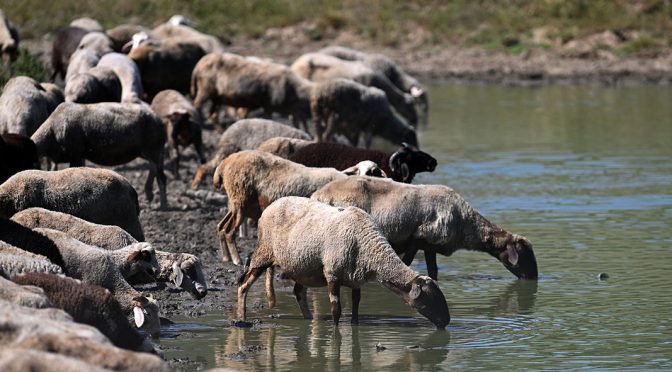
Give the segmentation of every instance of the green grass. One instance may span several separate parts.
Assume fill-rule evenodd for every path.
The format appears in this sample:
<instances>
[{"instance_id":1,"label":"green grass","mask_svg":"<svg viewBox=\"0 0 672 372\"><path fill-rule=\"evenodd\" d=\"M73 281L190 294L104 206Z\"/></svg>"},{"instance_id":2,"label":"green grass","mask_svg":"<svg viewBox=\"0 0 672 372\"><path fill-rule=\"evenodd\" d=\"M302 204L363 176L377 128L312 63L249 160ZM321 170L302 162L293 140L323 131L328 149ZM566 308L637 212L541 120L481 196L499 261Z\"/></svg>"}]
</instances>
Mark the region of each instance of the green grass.
<instances>
[{"instance_id":1,"label":"green grass","mask_svg":"<svg viewBox=\"0 0 672 372\"><path fill-rule=\"evenodd\" d=\"M16 61L12 65L12 69L11 74L3 68L5 67L0 66L0 86L4 86L7 81L13 76L28 76L33 78L39 82L46 81L48 77L47 69L40 57L29 53L26 49L21 48L20 53Z\"/></svg>"},{"instance_id":2,"label":"green grass","mask_svg":"<svg viewBox=\"0 0 672 372\"><path fill-rule=\"evenodd\" d=\"M516 53L530 47L548 47L550 43L532 43L533 30L543 27L550 29L548 36L555 44L607 30L637 31L644 39L627 42L619 52L625 54L649 53L669 48L672 43L672 0L421 0L403 1L381 0L346 0L339 2L331 0L241 0L216 1L196 0L63 0L47 2L40 0L7 0L3 6L4 13L17 25L25 38L35 38L64 26L77 16L88 16L98 19L106 28L122 23L138 23L152 27L178 13L196 21L199 29L226 39L242 36L258 37L269 27L282 27L308 20L317 25L308 35L313 40L323 39L328 28L352 30L364 37L386 45L396 45L406 42L411 34L421 29L430 35L429 42L442 45L481 46L491 49Z\"/></svg>"}]
</instances>

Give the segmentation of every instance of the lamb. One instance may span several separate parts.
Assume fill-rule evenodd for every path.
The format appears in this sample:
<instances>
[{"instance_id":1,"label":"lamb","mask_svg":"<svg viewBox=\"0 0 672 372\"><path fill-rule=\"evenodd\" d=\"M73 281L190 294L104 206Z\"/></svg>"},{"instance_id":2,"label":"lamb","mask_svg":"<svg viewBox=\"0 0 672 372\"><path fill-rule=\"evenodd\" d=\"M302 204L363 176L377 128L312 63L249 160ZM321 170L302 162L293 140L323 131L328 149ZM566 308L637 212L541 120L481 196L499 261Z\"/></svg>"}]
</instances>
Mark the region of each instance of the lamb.
<instances>
[{"instance_id":1,"label":"lamb","mask_svg":"<svg viewBox=\"0 0 672 372\"><path fill-rule=\"evenodd\" d=\"M275 302L272 279L273 265L279 265L285 275L295 281L294 292L304 317L308 320L312 318L306 302L306 286L328 286L333 321L337 326L341 315L340 286L352 287L352 323L358 323L358 309L361 293L361 286L370 280L376 280L399 296L409 305L426 317L439 329L445 328L450 322L449 310L444 296L435 281L408 268L398 257L370 216L360 209L352 207L336 208L309 199L297 197L285 197L274 202L263 213L259 221L258 243L249 267L240 278L238 292L238 318L245 319L246 296L249 288L262 273L267 269L267 297L271 308Z\"/></svg>"},{"instance_id":2,"label":"lamb","mask_svg":"<svg viewBox=\"0 0 672 372\"><path fill-rule=\"evenodd\" d=\"M217 226L217 235L219 239L224 262L232 260L235 265L239 265L241 261L234 240L236 231L246 217L255 220L259 218L263 210L274 201L285 196L309 196L315 191L333 180L348 177L343 173L331 168L310 168L267 153L254 150L246 150L230 155L221 162L215 171L213 181L215 188L226 192L229 199L229 207L227 213Z\"/></svg>"},{"instance_id":3,"label":"lamb","mask_svg":"<svg viewBox=\"0 0 672 372\"><path fill-rule=\"evenodd\" d=\"M76 74L67 81L65 88L65 102L87 103L110 102L120 102L121 98L121 84L118 77L114 71L105 67L98 66L90 69L83 73Z\"/></svg>"},{"instance_id":4,"label":"lamb","mask_svg":"<svg viewBox=\"0 0 672 372\"><path fill-rule=\"evenodd\" d=\"M69 26L60 30L56 33L52 46L51 57L52 72L51 81L55 80L56 76L60 75L62 79L65 79L66 73L72 54L76 51L79 44L83 37L90 32L82 28Z\"/></svg>"},{"instance_id":5,"label":"lamb","mask_svg":"<svg viewBox=\"0 0 672 372\"><path fill-rule=\"evenodd\" d=\"M19 76L10 79L6 84L0 97L0 130L0 134L7 133L14 133L26 136L32 135L43 122L48 118L51 113L63 100L63 93L59 88L52 84L41 84L31 78L23 76Z\"/></svg>"},{"instance_id":6,"label":"lamb","mask_svg":"<svg viewBox=\"0 0 672 372\"><path fill-rule=\"evenodd\" d=\"M401 90L413 96L422 112L426 121L428 114L428 100L426 88L416 79L406 73L389 58L381 54L371 54L339 46L329 46L318 51L318 53L327 54L343 59L353 61L360 61L371 68L372 70L377 71L385 75L394 84Z\"/></svg>"},{"instance_id":7,"label":"lamb","mask_svg":"<svg viewBox=\"0 0 672 372\"><path fill-rule=\"evenodd\" d=\"M33 141L29 138L18 134L9 133L0 135L0 159L4 159L0 163L0 185L11 176L23 170L32 169L39 169L39 164L37 154L37 149Z\"/></svg>"},{"instance_id":8,"label":"lamb","mask_svg":"<svg viewBox=\"0 0 672 372\"><path fill-rule=\"evenodd\" d=\"M59 106L31 137L37 147L39 156L49 157L54 163L69 162L71 166L84 166L85 159L104 166L121 165L140 157L147 160L149 164L149 174L145 184L145 195L150 203L153 199L153 181L157 179L160 197L160 207L163 211L167 208L166 185L166 177L163 170L163 158L166 139L166 131L160 118L146 105L107 102L92 104L65 103Z\"/></svg>"},{"instance_id":9,"label":"lamb","mask_svg":"<svg viewBox=\"0 0 672 372\"><path fill-rule=\"evenodd\" d=\"M257 150L270 153L277 156L287 159L297 151L315 142L307 140L287 137L274 137L265 141L255 149Z\"/></svg>"},{"instance_id":10,"label":"lamb","mask_svg":"<svg viewBox=\"0 0 672 372\"><path fill-rule=\"evenodd\" d=\"M210 161L199 168L196 173L192 182L192 188L197 188L204 176L214 170L220 162L233 153L244 150L251 150L255 149L267 139L279 136L307 140L311 139L309 134L299 129L269 120L263 119L244 119L238 121L229 127L221 136L218 143L216 154Z\"/></svg>"},{"instance_id":11,"label":"lamb","mask_svg":"<svg viewBox=\"0 0 672 372\"><path fill-rule=\"evenodd\" d=\"M178 15L174 15L169 21L154 28L151 32L151 36L154 38L164 40L177 40L199 45L206 53L220 53L224 51L222 43L217 37L199 32L191 27L191 23L182 16Z\"/></svg>"},{"instance_id":12,"label":"lamb","mask_svg":"<svg viewBox=\"0 0 672 372\"><path fill-rule=\"evenodd\" d=\"M310 105L310 91L313 83L298 76L285 65L252 59L229 53L211 53L202 58L193 70L191 82L191 94L194 99L194 106L199 110L207 101L212 101L209 117L213 117L220 104L251 110L262 108L268 117L275 112L287 117L291 117L295 126L304 125L311 118Z\"/></svg>"},{"instance_id":13,"label":"lamb","mask_svg":"<svg viewBox=\"0 0 672 372\"><path fill-rule=\"evenodd\" d=\"M147 99L151 100L159 92L166 89L174 89L184 94L189 93L192 72L198 61L207 53L198 44L183 41L179 40L148 40L135 47L129 52L128 57L136 63L140 71L143 86Z\"/></svg>"},{"instance_id":14,"label":"lamb","mask_svg":"<svg viewBox=\"0 0 672 372\"><path fill-rule=\"evenodd\" d=\"M81 280L86 283L100 286L110 290L120 304L125 314L133 313L136 325L155 337L160 333L159 314L159 307L154 299L144 297L138 292L123 278L122 271L133 271L129 266L147 267L144 254L137 254L137 251L129 254L116 254L116 251L109 251L96 247L90 246L68 236L62 232L50 229L38 228L33 231L45 236L55 244L64 261L63 270L68 277ZM24 249L28 247L19 247Z\"/></svg>"},{"instance_id":15,"label":"lamb","mask_svg":"<svg viewBox=\"0 0 672 372\"><path fill-rule=\"evenodd\" d=\"M407 183L411 183L416 173L428 171L433 172L438 162L432 156L412 146L405 143L396 151L389 153L352 147L338 144L326 143L313 143L301 148L288 157L288 160L310 167L331 167L342 170L354 163L367 159L375 162L378 166L395 181Z\"/></svg>"},{"instance_id":16,"label":"lamb","mask_svg":"<svg viewBox=\"0 0 672 372\"><path fill-rule=\"evenodd\" d=\"M111 340L114 345L130 350L154 352L153 346L135 329L129 324L127 319L122 314L121 306L108 290L100 286L83 283L70 278L63 278L52 274L34 273L24 275L13 278L13 282L18 284L38 287L42 289L48 298L49 302L55 307L63 310L73 317L74 321L95 327Z\"/></svg>"},{"instance_id":17,"label":"lamb","mask_svg":"<svg viewBox=\"0 0 672 372\"><path fill-rule=\"evenodd\" d=\"M132 24L122 24L106 31L106 34L112 39L113 43L113 47L115 52L122 52L123 47L130 41L132 40L133 35L141 32L148 33L151 31L144 26Z\"/></svg>"},{"instance_id":18,"label":"lamb","mask_svg":"<svg viewBox=\"0 0 672 372\"><path fill-rule=\"evenodd\" d=\"M413 97L399 90L386 76L381 73L374 71L363 63L359 61L350 61L341 59L330 55L317 53L309 53L301 56L290 67L293 72L306 79L316 82L325 81L337 78L343 78L355 81L366 86L376 87L384 91L390 103L398 113L406 119L411 126L417 126L417 115Z\"/></svg>"},{"instance_id":19,"label":"lamb","mask_svg":"<svg viewBox=\"0 0 672 372\"><path fill-rule=\"evenodd\" d=\"M328 142L332 135L338 133L343 134L353 145L357 145L360 139L360 134L365 133L363 138L366 148L370 147L372 135L378 135L394 143L405 142L417 147L418 143L415 131L396 116L392 111L384 92L374 87L366 87L356 82L343 79L335 79L315 84L313 89L311 101L311 109L313 120L313 131L318 142Z\"/></svg>"},{"instance_id":20,"label":"lamb","mask_svg":"<svg viewBox=\"0 0 672 372\"><path fill-rule=\"evenodd\" d=\"M126 231L139 241L144 241L144 235L138 217L140 211L137 193L130 183L122 176L111 170L91 168L69 168L59 171L50 172L35 170L23 171L13 176L0 186L0 216L9 217L22 210L34 207L38 207L70 214L94 223L118 226ZM52 261L62 267L62 262ZM14 245L11 241L4 240Z\"/></svg>"},{"instance_id":21,"label":"lamb","mask_svg":"<svg viewBox=\"0 0 672 372\"><path fill-rule=\"evenodd\" d=\"M467 203L460 195L450 188L442 185L409 185L387 180L362 177L351 177L332 182L314 193L310 198L336 206L356 206L369 213L398 253L405 253L404 262L410 264L418 249L424 249L429 277L437 279L436 253L449 256L457 250L464 249L485 252L498 259L508 270L521 279L538 279L537 265L532 245L525 237L510 233L489 221Z\"/></svg>"},{"instance_id":22,"label":"lamb","mask_svg":"<svg viewBox=\"0 0 672 372\"><path fill-rule=\"evenodd\" d=\"M91 223L82 219L67 214L39 208L30 208L19 212L12 216L11 220L29 228L48 228L64 232L69 236L86 244L109 250L115 250L139 243L130 234L118 227ZM204 278L200 261L196 256L190 254L156 251L156 256L159 266L159 271L155 279L161 282L171 281L181 288L187 291L196 299L202 299L207 293L207 285ZM144 272L138 272L134 275L124 277L131 284L144 283L154 281L153 277L148 275Z\"/></svg>"},{"instance_id":23,"label":"lamb","mask_svg":"<svg viewBox=\"0 0 672 372\"><path fill-rule=\"evenodd\" d=\"M166 129L168 145L170 149L170 157L173 173L178 180L179 178L179 166L180 156L179 147L180 145L185 147L193 144L196 151L199 157L201 164L205 163L206 159L203 153L202 132L202 121L200 115L190 102L179 92L175 90L165 90L158 93L154 98L151 104L152 110L160 117L164 124Z\"/></svg>"},{"instance_id":24,"label":"lamb","mask_svg":"<svg viewBox=\"0 0 672 372\"><path fill-rule=\"evenodd\" d=\"M122 53L109 53L102 56L97 66L110 68L112 70L116 73L122 86L121 102L130 103L137 103L141 104L145 103L140 99L143 95L143 90L140 71L135 62Z\"/></svg>"},{"instance_id":25,"label":"lamb","mask_svg":"<svg viewBox=\"0 0 672 372\"><path fill-rule=\"evenodd\" d=\"M4 67L9 72L11 63L17 59L19 54L19 44L20 40L16 28L0 9L0 52Z\"/></svg>"}]
</instances>

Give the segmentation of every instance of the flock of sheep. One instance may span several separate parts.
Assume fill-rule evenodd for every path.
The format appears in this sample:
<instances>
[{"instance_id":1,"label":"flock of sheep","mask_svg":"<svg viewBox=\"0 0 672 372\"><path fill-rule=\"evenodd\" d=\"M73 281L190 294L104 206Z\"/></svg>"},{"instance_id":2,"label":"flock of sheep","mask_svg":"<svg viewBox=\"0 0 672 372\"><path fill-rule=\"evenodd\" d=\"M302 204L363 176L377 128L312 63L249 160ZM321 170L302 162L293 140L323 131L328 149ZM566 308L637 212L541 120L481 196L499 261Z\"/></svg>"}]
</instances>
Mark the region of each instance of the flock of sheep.
<instances>
[{"instance_id":1,"label":"flock of sheep","mask_svg":"<svg viewBox=\"0 0 672 372\"><path fill-rule=\"evenodd\" d=\"M437 283L436 253L448 256L459 248L489 253L520 279L537 279L537 266L531 243L525 237L507 232L483 217L451 188L439 185L410 185L417 173L434 171L438 162L419 148L415 126L427 119L428 101L425 88L386 57L332 46L301 56L290 67L267 59L230 54L216 37L196 31L184 17L177 16L153 29L125 24L105 31L96 21L83 17L55 34L52 53L53 79L61 78L65 88L18 75L7 82L0 97L0 303L0 327L12 330L1 337L0 368L99 368L162 370L168 368L159 357L138 351L156 353L153 344L137 330L156 337L161 332L158 301L137 291L132 285L157 281L170 282L199 299L208 293L200 259L191 254L159 251L146 241L138 216L140 212L137 192L127 179L111 170L85 166L87 161L104 166L123 165L139 157L149 162L149 174L143 189L148 203L154 199L154 179L158 182L160 210L168 207L163 155L168 151L168 165L174 180L180 179L180 149L193 145L201 164L190 185L197 189L204 176L214 173L213 186L227 195L229 207L216 229L224 263L244 264L236 246L236 235L247 235L248 225L257 223L257 250L245 262L238 289L238 319L245 320L247 291L257 278L266 273L266 294L270 308L275 304L273 267L295 282L294 292L304 318L312 317L306 301L306 287L327 286L335 325L341 316L340 286L352 288L352 323L357 323L361 285L376 280L442 329L451 321L446 300ZM0 11L0 50L8 70L16 56L19 40L15 28ZM224 130L210 161L206 159L202 135L209 125ZM370 149L373 135L402 146L388 153ZM429 275L422 275L408 267L418 250L423 250ZM58 170L58 163L69 163L69 168ZM226 128L227 117L237 121Z\"/></svg>"}]
</instances>

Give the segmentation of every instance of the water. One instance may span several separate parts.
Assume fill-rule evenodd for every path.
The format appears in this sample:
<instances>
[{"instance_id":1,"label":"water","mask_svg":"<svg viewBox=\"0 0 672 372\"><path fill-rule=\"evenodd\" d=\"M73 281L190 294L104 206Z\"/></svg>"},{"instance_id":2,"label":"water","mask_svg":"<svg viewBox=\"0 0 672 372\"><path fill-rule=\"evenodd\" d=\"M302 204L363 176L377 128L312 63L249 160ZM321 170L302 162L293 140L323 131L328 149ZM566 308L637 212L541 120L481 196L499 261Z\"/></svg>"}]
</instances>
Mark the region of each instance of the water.
<instances>
[{"instance_id":1,"label":"water","mask_svg":"<svg viewBox=\"0 0 672 372\"><path fill-rule=\"evenodd\" d=\"M228 327L232 312L193 319L175 319L177 324L166 329L166 337L161 342L168 358L183 357L204 361L209 365L245 369L393 370L498 369L672 369L672 165L672 90L665 87L624 87L556 86L532 88L459 85L430 86L431 107L430 126L420 132L421 145L440 161L435 173L419 175L416 182L446 184L457 190L486 217L508 230L528 237L533 242L541 274L539 281L518 281L489 255L462 251L449 258L439 256L439 280L450 306L452 321L447 331L434 331L431 324L375 282L363 288L360 326L349 326L349 290L343 289L344 317L338 330L330 323L327 294L323 289L308 291L317 320L304 321L288 287L278 286L278 308L270 310L256 306L263 303L261 281L252 288L247 313L264 322L251 330ZM412 265L417 271L426 271L421 255ZM610 276L606 281L596 278L602 271ZM388 349L377 352L377 342Z\"/></svg>"}]
</instances>

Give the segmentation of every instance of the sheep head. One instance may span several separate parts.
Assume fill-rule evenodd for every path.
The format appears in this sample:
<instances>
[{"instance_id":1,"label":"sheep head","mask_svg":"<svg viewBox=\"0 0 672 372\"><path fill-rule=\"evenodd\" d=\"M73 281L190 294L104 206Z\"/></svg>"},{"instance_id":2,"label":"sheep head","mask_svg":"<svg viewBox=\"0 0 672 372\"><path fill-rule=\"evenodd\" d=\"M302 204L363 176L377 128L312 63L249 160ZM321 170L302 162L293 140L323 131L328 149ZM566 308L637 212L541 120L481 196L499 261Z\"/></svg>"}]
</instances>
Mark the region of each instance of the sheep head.
<instances>
[{"instance_id":1,"label":"sheep head","mask_svg":"<svg viewBox=\"0 0 672 372\"><path fill-rule=\"evenodd\" d=\"M157 260L154 248L149 243L144 242L133 245L131 252L126 260L130 266L128 276L131 276L137 273L142 272L148 274L151 278L156 278L160 270L160 267Z\"/></svg>"},{"instance_id":2,"label":"sheep head","mask_svg":"<svg viewBox=\"0 0 672 372\"><path fill-rule=\"evenodd\" d=\"M154 338L158 337L160 333L160 323L159 308L157 302L152 297L138 296L133 298L133 309L135 325L149 334Z\"/></svg>"},{"instance_id":3,"label":"sheep head","mask_svg":"<svg viewBox=\"0 0 672 372\"><path fill-rule=\"evenodd\" d=\"M169 135L173 142L185 146L191 144L193 139L191 137L192 131L191 129L194 124L188 111L184 109L178 109L167 115L167 118L171 124Z\"/></svg>"},{"instance_id":4,"label":"sheep head","mask_svg":"<svg viewBox=\"0 0 672 372\"><path fill-rule=\"evenodd\" d=\"M439 329L443 329L450 323L450 316L448 306L445 297L435 281L427 276L419 275L406 285L400 288L388 282L382 282L386 287L390 289L398 295L410 306L414 308L434 324Z\"/></svg>"},{"instance_id":5,"label":"sheep head","mask_svg":"<svg viewBox=\"0 0 672 372\"><path fill-rule=\"evenodd\" d=\"M188 254L182 254L181 259L174 261L171 267L172 271L168 278L178 287L183 289L191 294L196 299L202 299L207 293L207 286L204 277L199 259L195 256Z\"/></svg>"},{"instance_id":6,"label":"sheep head","mask_svg":"<svg viewBox=\"0 0 672 372\"><path fill-rule=\"evenodd\" d=\"M399 149L389 157L388 164L393 173L391 176L395 181L407 183L411 183L415 175L416 174L422 172L433 172L437 165L436 159L412 145L406 143L402 143L402 147Z\"/></svg>"},{"instance_id":7,"label":"sheep head","mask_svg":"<svg viewBox=\"0 0 672 372\"><path fill-rule=\"evenodd\" d=\"M382 178L387 178L386 173L381 169L378 166L375 162L369 160L365 160L360 162L357 164L342 171L345 175L351 175L368 176Z\"/></svg>"},{"instance_id":8,"label":"sheep head","mask_svg":"<svg viewBox=\"0 0 672 372\"><path fill-rule=\"evenodd\" d=\"M508 237L501 251L496 256L508 270L520 279L538 279L538 271L536 259L532 245L525 237L519 235L513 234Z\"/></svg>"}]
</instances>

